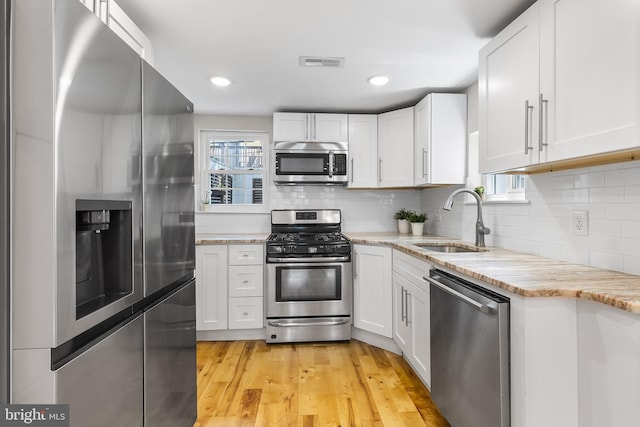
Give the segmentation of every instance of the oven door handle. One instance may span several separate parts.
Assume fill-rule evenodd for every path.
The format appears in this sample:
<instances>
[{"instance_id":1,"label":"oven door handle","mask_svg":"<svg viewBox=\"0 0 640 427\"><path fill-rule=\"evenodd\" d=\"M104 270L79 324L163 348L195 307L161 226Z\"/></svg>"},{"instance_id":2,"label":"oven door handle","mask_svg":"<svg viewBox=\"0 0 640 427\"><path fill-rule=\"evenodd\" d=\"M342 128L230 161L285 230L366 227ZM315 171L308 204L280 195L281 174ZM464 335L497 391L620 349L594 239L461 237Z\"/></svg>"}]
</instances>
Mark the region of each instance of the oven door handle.
<instances>
[{"instance_id":1,"label":"oven door handle","mask_svg":"<svg viewBox=\"0 0 640 427\"><path fill-rule=\"evenodd\" d=\"M268 321L268 325L275 327L296 327L319 326L333 326L342 325L346 324L350 322L349 318L345 319L337 320L322 321L310 322L293 322L289 321L285 322L281 321Z\"/></svg>"},{"instance_id":2,"label":"oven door handle","mask_svg":"<svg viewBox=\"0 0 640 427\"><path fill-rule=\"evenodd\" d=\"M266 262L279 263L318 263L341 262L348 262L350 258L347 256L340 256L336 257L313 257L299 258L291 257L293 258L281 257L268 257Z\"/></svg>"}]
</instances>

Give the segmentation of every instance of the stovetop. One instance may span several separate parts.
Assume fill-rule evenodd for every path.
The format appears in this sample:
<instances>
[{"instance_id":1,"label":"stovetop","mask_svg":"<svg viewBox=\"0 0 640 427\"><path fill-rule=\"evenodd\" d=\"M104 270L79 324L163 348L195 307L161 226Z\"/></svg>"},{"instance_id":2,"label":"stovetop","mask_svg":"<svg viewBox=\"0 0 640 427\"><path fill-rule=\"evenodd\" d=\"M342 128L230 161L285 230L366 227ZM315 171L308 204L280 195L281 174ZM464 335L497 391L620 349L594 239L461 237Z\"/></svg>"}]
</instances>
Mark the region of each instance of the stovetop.
<instances>
[{"instance_id":1,"label":"stovetop","mask_svg":"<svg viewBox=\"0 0 640 427\"><path fill-rule=\"evenodd\" d=\"M349 242L348 238L338 232L316 233L308 233L302 232L296 233L291 232L287 233L272 233L268 238L267 243L301 243L305 244L320 243L327 243L332 244L344 242Z\"/></svg>"},{"instance_id":2,"label":"stovetop","mask_svg":"<svg viewBox=\"0 0 640 427\"><path fill-rule=\"evenodd\" d=\"M267 241L267 254L327 256L351 253L351 244L349 239L341 233L340 210L277 210L272 212L272 232Z\"/></svg>"}]
</instances>

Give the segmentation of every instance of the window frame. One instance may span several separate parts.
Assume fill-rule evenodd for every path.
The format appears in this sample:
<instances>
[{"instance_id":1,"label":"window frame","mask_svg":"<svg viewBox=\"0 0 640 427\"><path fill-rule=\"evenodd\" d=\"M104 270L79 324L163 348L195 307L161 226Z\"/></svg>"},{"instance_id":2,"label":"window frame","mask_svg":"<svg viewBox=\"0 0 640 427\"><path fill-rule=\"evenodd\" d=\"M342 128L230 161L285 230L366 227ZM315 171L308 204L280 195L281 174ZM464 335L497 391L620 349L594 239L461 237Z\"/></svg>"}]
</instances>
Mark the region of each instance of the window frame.
<instances>
[{"instance_id":1,"label":"window frame","mask_svg":"<svg viewBox=\"0 0 640 427\"><path fill-rule=\"evenodd\" d=\"M526 201L526 185L527 179L525 174L481 174L479 171L479 131L475 131L468 134L468 147L467 186L472 189L480 185L484 186L486 191L483 197L485 202L522 202ZM489 190L496 185L489 185L489 179L506 179L505 187L507 191L503 193L489 193ZM516 177L524 177L521 188L513 188Z\"/></svg>"},{"instance_id":2,"label":"window frame","mask_svg":"<svg viewBox=\"0 0 640 427\"><path fill-rule=\"evenodd\" d=\"M268 206L269 200L269 186L271 147L269 133L265 131L217 130L219 129L199 129L198 133L200 157L198 171L199 179L198 208L198 212L233 213L264 213L269 212ZM209 139L205 135L221 139L238 140L258 140L262 142L263 151L262 186L262 204L209 204L205 202L204 198L208 191L210 183L209 168ZM249 174L258 175L255 170L251 171L247 169L239 169L234 172L230 171L221 171L229 175L245 175Z\"/></svg>"}]
</instances>

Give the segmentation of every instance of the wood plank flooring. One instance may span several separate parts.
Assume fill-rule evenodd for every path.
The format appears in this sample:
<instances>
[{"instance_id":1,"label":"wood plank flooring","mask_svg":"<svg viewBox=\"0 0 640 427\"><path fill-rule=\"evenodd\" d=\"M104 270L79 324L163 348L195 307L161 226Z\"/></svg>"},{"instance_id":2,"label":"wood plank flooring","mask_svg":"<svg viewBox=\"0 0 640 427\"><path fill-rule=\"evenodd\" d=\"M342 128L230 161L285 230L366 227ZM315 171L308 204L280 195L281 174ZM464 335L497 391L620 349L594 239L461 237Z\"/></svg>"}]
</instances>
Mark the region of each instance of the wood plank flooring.
<instances>
[{"instance_id":1,"label":"wood plank flooring","mask_svg":"<svg viewBox=\"0 0 640 427\"><path fill-rule=\"evenodd\" d=\"M309 343L268 345L263 341L197 342L198 395L198 419L193 427L218 426L409 426L448 427L449 425L432 402L428 391L402 357L352 339L349 343Z\"/></svg>"}]
</instances>

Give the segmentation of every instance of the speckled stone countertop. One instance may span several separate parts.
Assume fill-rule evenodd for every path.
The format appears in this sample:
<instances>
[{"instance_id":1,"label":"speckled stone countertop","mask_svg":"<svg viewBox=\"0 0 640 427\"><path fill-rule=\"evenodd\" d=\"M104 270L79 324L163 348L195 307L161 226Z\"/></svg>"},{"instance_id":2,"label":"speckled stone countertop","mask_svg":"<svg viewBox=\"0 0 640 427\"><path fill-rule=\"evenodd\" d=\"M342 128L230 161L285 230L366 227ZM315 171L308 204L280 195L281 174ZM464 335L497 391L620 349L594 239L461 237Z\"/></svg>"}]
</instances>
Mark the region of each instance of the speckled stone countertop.
<instances>
[{"instance_id":1,"label":"speckled stone countertop","mask_svg":"<svg viewBox=\"0 0 640 427\"><path fill-rule=\"evenodd\" d=\"M210 245L234 243L241 244L261 244L265 242L269 234L265 233L266 234L196 234L195 245Z\"/></svg>"},{"instance_id":2,"label":"speckled stone countertop","mask_svg":"<svg viewBox=\"0 0 640 427\"><path fill-rule=\"evenodd\" d=\"M388 246L425 260L436 266L442 266L518 295L526 297L573 297L590 300L609 305L633 313L640 314L640 276L619 272L491 247L481 252L443 253L417 247L412 243L449 243L461 246L474 246L469 243L440 236L425 235L417 236L394 233L347 233L346 234L356 244L371 244ZM196 245L235 244L257 244L264 243L269 234L197 234Z\"/></svg>"},{"instance_id":3,"label":"speckled stone countertop","mask_svg":"<svg viewBox=\"0 0 640 427\"><path fill-rule=\"evenodd\" d=\"M530 297L573 297L600 302L633 313L640 313L640 276L516 252L488 247L484 252L447 253L435 252L415 246L411 243L450 243L463 246L474 246L469 243L438 236L416 236L393 233L344 233L355 243L387 245L406 253L423 259L437 266L442 266L521 296Z\"/></svg>"}]
</instances>

